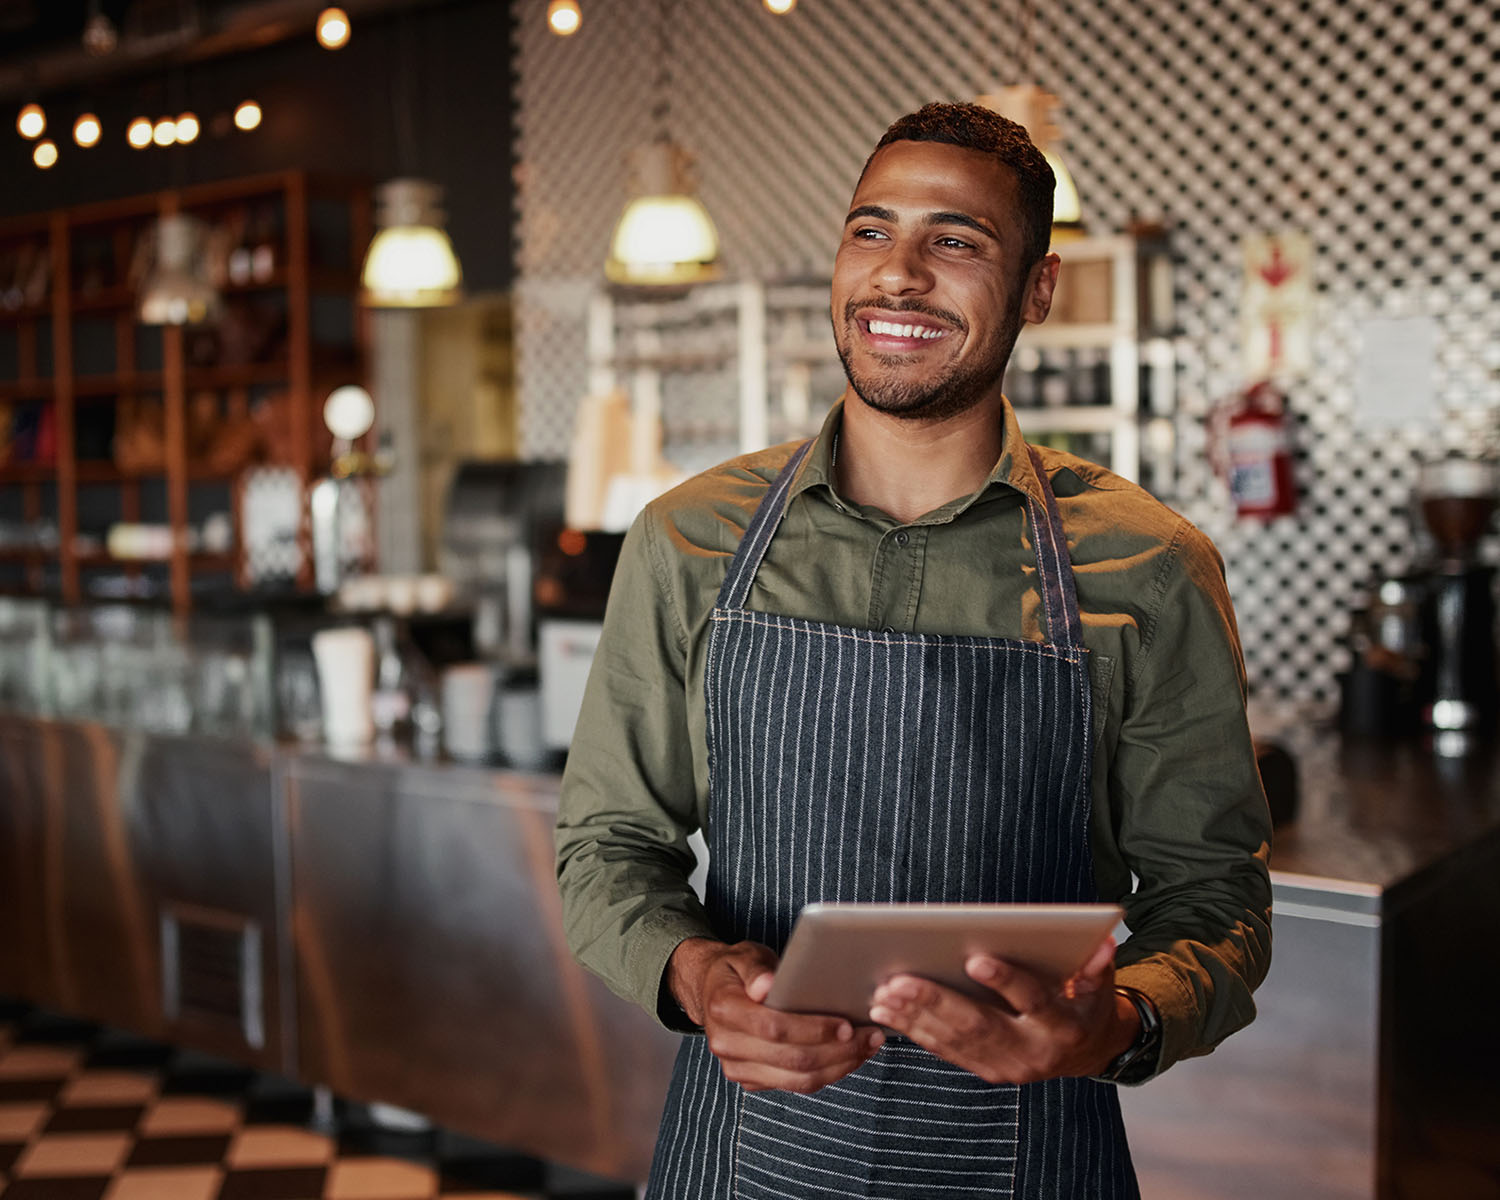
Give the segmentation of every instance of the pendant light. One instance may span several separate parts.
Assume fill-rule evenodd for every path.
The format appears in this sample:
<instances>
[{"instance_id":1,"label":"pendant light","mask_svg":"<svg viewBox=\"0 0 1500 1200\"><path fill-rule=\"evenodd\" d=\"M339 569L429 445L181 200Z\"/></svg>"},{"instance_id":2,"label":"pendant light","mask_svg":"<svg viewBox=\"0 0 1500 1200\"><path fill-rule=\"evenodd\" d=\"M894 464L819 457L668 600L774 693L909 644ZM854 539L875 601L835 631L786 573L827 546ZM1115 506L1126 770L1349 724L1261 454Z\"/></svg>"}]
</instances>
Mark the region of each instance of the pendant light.
<instances>
[{"instance_id":1,"label":"pendant light","mask_svg":"<svg viewBox=\"0 0 1500 1200\"><path fill-rule=\"evenodd\" d=\"M629 188L632 195L615 229L605 270L607 278L618 284L649 287L684 287L719 277L717 230L697 195L693 156L671 140L669 129L670 103L670 14L668 0L660 0L658 7L658 66L653 120L656 126L654 141L631 154Z\"/></svg>"},{"instance_id":2,"label":"pendant light","mask_svg":"<svg viewBox=\"0 0 1500 1200\"><path fill-rule=\"evenodd\" d=\"M361 273L363 303L374 307L419 308L451 305L462 299L462 271L445 227L442 186L413 176L389 180L375 189L375 234L366 253ZM415 162L418 148L413 100L412 59L423 57L414 46L409 27L403 24L400 37L391 39L392 54L400 54L392 63L392 101L398 163L405 167Z\"/></svg>"},{"instance_id":3,"label":"pendant light","mask_svg":"<svg viewBox=\"0 0 1500 1200\"><path fill-rule=\"evenodd\" d=\"M221 297L208 279L202 249L206 227L200 219L183 214L170 214L159 218L156 229L156 245L152 265L140 292L138 311L139 320L144 324L169 325L199 324L218 319L221 308Z\"/></svg>"},{"instance_id":4,"label":"pendant light","mask_svg":"<svg viewBox=\"0 0 1500 1200\"><path fill-rule=\"evenodd\" d=\"M461 298L462 271L443 226L442 189L437 184L415 179L396 179L376 188L376 222L378 229L366 255L361 274L365 303L379 307L432 307L452 304Z\"/></svg>"},{"instance_id":5,"label":"pendant light","mask_svg":"<svg viewBox=\"0 0 1500 1200\"><path fill-rule=\"evenodd\" d=\"M1029 81L1033 77L1034 19L1031 0L1018 0L1018 74L1023 82L976 97L976 102L1023 126L1052 169L1055 180L1052 223L1054 239L1082 236L1083 230L1080 199L1075 183L1058 150L1062 136L1054 118L1060 99Z\"/></svg>"}]
</instances>

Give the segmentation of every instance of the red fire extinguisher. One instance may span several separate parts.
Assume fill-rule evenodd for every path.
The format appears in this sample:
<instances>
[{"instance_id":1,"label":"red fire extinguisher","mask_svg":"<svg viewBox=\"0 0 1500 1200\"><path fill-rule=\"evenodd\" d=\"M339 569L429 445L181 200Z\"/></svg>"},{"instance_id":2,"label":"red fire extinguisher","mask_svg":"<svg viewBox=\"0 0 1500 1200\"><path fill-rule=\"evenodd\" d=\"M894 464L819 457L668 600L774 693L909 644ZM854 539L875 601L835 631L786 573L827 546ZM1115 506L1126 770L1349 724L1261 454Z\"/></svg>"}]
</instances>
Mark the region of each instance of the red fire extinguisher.
<instances>
[{"instance_id":1,"label":"red fire extinguisher","mask_svg":"<svg viewBox=\"0 0 1500 1200\"><path fill-rule=\"evenodd\" d=\"M1238 515L1266 520L1295 512L1296 500L1286 397L1269 381L1259 381L1221 406L1214 414L1216 461L1226 479Z\"/></svg>"}]
</instances>

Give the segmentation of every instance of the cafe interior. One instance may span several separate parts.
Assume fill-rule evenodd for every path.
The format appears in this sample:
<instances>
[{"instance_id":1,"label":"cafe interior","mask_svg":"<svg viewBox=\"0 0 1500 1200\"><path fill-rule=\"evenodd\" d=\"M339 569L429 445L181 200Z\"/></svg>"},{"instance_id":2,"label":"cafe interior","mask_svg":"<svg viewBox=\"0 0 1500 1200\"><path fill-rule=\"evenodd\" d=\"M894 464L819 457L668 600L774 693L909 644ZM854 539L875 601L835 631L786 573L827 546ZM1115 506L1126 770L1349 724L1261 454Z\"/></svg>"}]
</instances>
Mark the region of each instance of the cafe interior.
<instances>
[{"instance_id":1,"label":"cafe interior","mask_svg":"<svg viewBox=\"0 0 1500 1200\"><path fill-rule=\"evenodd\" d=\"M1160 1200L1500 1198L1500 964L1500 785L1493 514L1500 488L1500 13L1467 0L342 0L0 0L0 1199L24 1200L430 1200L437 1197L635 1197L644 1183L678 1038L574 964L565 942L551 847L560 781L624 532L646 502L692 474L745 451L814 434L845 383L828 319L829 270L854 181L887 123L932 99L977 100L1026 125L1058 175L1053 244L1064 263L1052 317L1021 334L1005 383L1025 435L1135 480L1208 533L1222 555L1248 671L1251 722L1272 815L1275 957L1252 1026L1121 1098L1142 1194Z\"/></svg>"}]
</instances>

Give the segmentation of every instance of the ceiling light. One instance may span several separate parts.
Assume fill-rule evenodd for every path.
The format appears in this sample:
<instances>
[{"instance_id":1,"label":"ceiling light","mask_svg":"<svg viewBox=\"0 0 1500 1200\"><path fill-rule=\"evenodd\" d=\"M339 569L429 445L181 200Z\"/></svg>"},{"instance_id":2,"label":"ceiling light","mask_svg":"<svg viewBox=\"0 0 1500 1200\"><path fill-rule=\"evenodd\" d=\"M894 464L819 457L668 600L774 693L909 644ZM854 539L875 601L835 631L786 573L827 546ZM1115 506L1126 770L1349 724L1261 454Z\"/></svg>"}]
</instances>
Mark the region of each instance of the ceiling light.
<instances>
[{"instance_id":1,"label":"ceiling light","mask_svg":"<svg viewBox=\"0 0 1500 1200\"><path fill-rule=\"evenodd\" d=\"M178 143L185 144L193 142L198 137L200 130L200 122L194 113L189 111L181 114L177 119L175 125L176 139Z\"/></svg>"},{"instance_id":2,"label":"ceiling light","mask_svg":"<svg viewBox=\"0 0 1500 1200\"><path fill-rule=\"evenodd\" d=\"M240 103L234 111L234 122L237 128L246 131L253 130L260 125L262 117L262 111L259 105L253 100L247 100Z\"/></svg>"},{"instance_id":3,"label":"ceiling light","mask_svg":"<svg viewBox=\"0 0 1500 1200\"><path fill-rule=\"evenodd\" d=\"M51 140L43 139L35 145L33 153L34 164L38 167L44 169L52 167L58 159L58 151L56 146Z\"/></svg>"},{"instance_id":4,"label":"ceiling light","mask_svg":"<svg viewBox=\"0 0 1500 1200\"><path fill-rule=\"evenodd\" d=\"M376 191L378 230L365 257L361 275L365 303L379 307L433 307L455 303L461 296L462 271L444 228L441 187L421 180L399 179L382 184Z\"/></svg>"},{"instance_id":5,"label":"ceiling light","mask_svg":"<svg viewBox=\"0 0 1500 1200\"><path fill-rule=\"evenodd\" d=\"M205 225L200 219L181 214L163 216L157 223L154 259L140 294L138 316L142 323L160 325L200 324L218 317L221 299L208 279L201 249Z\"/></svg>"},{"instance_id":6,"label":"ceiling light","mask_svg":"<svg viewBox=\"0 0 1500 1200\"><path fill-rule=\"evenodd\" d=\"M326 49L335 50L343 47L349 40L351 29L349 19L343 9L336 7L328 7L321 12L317 20L317 41Z\"/></svg>"},{"instance_id":7,"label":"ceiling light","mask_svg":"<svg viewBox=\"0 0 1500 1200\"><path fill-rule=\"evenodd\" d=\"M976 97L976 102L1023 126L1034 144L1043 154L1054 175L1053 217L1052 222L1054 237L1078 236L1082 231L1081 206L1077 188L1057 149L1062 137L1053 117L1060 103L1059 98L1033 84L1001 87L994 92Z\"/></svg>"},{"instance_id":8,"label":"ceiling light","mask_svg":"<svg viewBox=\"0 0 1500 1200\"><path fill-rule=\"evenodd\" d=\"M628 203L614 231L605 275L615 283L651 286L680 286L717 278L718 239L713 222L695 192L692 180L692 158L684 149L668 141L658 141L636 150L632 156L632 189L636 194Z\"/></svg>"},{"instance_id":9,"label":"ceiling light","mask_svg":"<svg viewBox=\"0 0 1500 1200\"><path fill-rule=\"evenodd\" d=\"M547 13L549 27L553 33L562 36L568 36L580 29L582 16L577 0L550 0Z\"/></svg>"},{"instance_id":10,"label":"ceiling light","mask_svg":"<svg viewBox=\"0 0 1500 1200\"><path fill-rule=\"evenodd\" d=\"M151 145L153 138L153 129L152 122L146 117L137 117L130 122L127 128L127 140L132 147L142 149Z\"/></svg>"},{"instance_id":11,"label":"ceiling light","mask_svg":"<svg viewBox=\"0 0 1500 1200\"><path fill-rule=\"evenodd\" d=\"M176 123L173 119L164 117L158 120L153 127L153 140L156 145L164 147L172 145L177 139Z\"/></svg>"},{"instance_id":12,"label":"ceiling light","mask_svg":"<svg viewBox=\"0 0 1500 1200\"><path fill-rule=\"evenodd\" d=\"M789 12L795 7L797 0L764 0L765 7L771 12L777 14L784 14Z\"/></svg>"},{"instance_id":13,"label":"ceiling light","mask_svg":"<svg viewBox=\"0 0 1500 1200\"><path fill-rule=\"evenodd\" d=\"M46 120L44 112L40 105L33 102L23 106L18 114L17 123L17 129L21 136L28 139L39 138L46 128Z\"/></svg>"},{"instance_id":14,"label":"ceiling light","mask_svg":"<svg viewBox=\"0 0 1500 1200\"><path fill-rule=\"evenodd\" d=\"M73 129L73 136L77 145L84 148L90 148L98 143L102 132L100 122L97 116L92 113L83 113L76 119Z\"/></svg>"}]
</instances>

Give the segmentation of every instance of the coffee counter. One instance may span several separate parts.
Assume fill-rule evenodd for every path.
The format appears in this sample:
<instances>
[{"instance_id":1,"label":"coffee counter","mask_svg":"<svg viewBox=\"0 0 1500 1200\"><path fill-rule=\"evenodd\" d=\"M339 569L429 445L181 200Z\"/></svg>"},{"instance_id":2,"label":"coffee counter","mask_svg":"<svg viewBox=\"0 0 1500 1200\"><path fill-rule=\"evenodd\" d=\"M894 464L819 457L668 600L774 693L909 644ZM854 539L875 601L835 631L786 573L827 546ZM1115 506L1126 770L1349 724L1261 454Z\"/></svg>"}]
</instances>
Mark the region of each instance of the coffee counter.
<instances>
[{"instance_id":1,"label":"coffee counter","mask_svg":"<svg viewBox=\"0 0 1500 1200\"><path fill-rule=\"evenodd\" d=\"M346 759L295 746L141 734L88 723L0 715L0 910L17 936L0 938L0 992L225 1055L357 1098L400 1104L464 1131L603 1175L643 1179L676 1040L573 964L564 945L551 855L558 777L427 762L373 750ZM1496 1195L1500 1031L1488 1012L1500 973L1489 947L1500 910L1500 764L1493 755L1443 761L1414 744L1352 744L1303 722L1280 731L1299 766L1302 811L1278 836L1273 859L1276 952L1256 1023L1207 1056L1123 1096L1144 1195L1176 1199Z\"/></svg>"}]
</instances>

